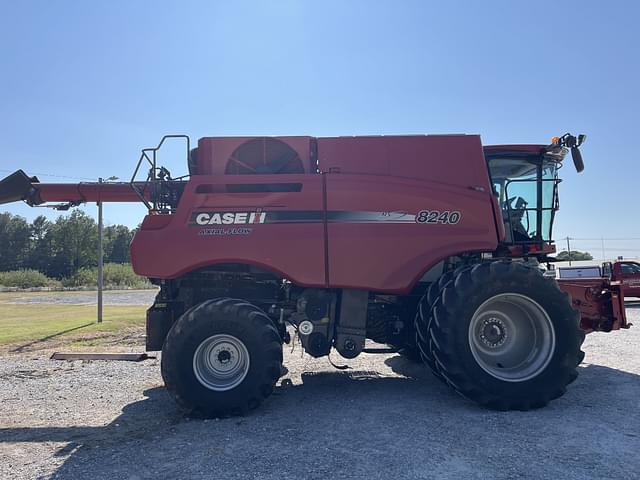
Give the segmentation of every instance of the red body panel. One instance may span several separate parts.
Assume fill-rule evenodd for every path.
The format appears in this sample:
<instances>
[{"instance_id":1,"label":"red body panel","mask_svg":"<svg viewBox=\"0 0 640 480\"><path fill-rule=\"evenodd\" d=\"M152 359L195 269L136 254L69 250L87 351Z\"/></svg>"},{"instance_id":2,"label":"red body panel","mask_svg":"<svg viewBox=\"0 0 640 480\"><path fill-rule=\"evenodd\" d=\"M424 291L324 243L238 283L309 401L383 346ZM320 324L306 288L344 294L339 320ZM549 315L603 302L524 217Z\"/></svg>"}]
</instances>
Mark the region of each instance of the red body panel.
<instances>
[{"instance_id":1,"label":"red body panel","mask_svg":"<svg viewBox=\"0 0 640 480\"><path fill-rule=\"evenodd\" d=\"M199 226L190 224L194 213L211 211L224 212L254 212L260 209L275 212L290 210L323 212L323 194L322 175L278 175L278 182L304 183L301 192L227 193L198 193L198 190L211 191L222 189L228 185L269 183L274 181L273 175L221 176L206 176L196 175L188 182L176 213L170 216L169 224L159 229L154 215L146 217L141 230L137 232L131 245L131 254L134 270L140 275L156 278L175 278L191 270L209 265L227 263L245 263L272 270L303 286L326 286L325 269L324 225L321 221L314 223L286 223L251 225L223 225ZM249 235L238 234L206 235L201 232L214 227L223 227L229 230L245 228L253 229Z\"/></svg>"},{"instance_id":2,"label":"red body panel","mask_svg":"<svg viewBox=\"0 0 640 480\"><path fill-rule=\"evenodd\" d=\"M408 293L425 271L444 258L462 252L495 250L497 243L490 194L459 187L424 181L384 176L331 174L327 176L327 211L381 212L379 218L361 221L328 222L329 277L331 287L360 288L402 294ZM414 219L420 210L460 212L462 216L457 224L419 224Z\"/></svg>"},{"instance_id":3,"label":"red body panel","mask_svg":"<svg viewBox=\"0 0 640 480\"><path fill-rule=\"evenodd\" d=\"M465 187L481 187L486 189L489 185L488 171L484 157L480 137L476 135L431 135L421 136L408 136L340 137L318 139L318 159L319 167L323 172L358 173L418 179Z\"/></svg>"},{"instance_id":4,"label":"red body panel","mask_svg":"<svg viewBox=\"0 0 640 480\"><path fill-rule=\"evenodd\" d=\"M318 139L319 168L327 174L327 211L332 212L371 212L369 220L361 216L328 223L328 258L330 287L358 288L402 294L407 293L424 272L444 258L464 251L493 251L497 245L497 240L488 173L479 136L468 135L430 136L410 136L340 137ZM457 224L419 224L414 217L422 210L445 212L460 212L461 218Z\"/></svg>"},{"instance_id":5,"label":"red body panel","mask_svg":"<svg viewBox=\"0 0 640 480\"><path fill-rule=\"evenodd\" d=\"M320 287L347 287L402 294L407 293L426 270L448 256L462 252L495 250L498 244L488 173L479 136L407 136L403 137L349 137L317 139L319 170L332 173L296 175L193 175L186 187L174 218L162 229L148 218L132 242L132 261L137 274L157 278L175 278L191 270L208 265L239 262L255 265L278 273L300 285ZM204 170L219 171L229 155L238 146L229 139L202 139L199 145L205 147L205 153L198 151L198 162ZM201 212L206 219L227 214L249 215L259 211L265 213L265 223L246 225L195 224L195 219ZM275 184L300 184L300 191L252 193L230 193L226 185ZM423 210L453 213L455 222L417 223L416 216ZM312 144L307 137L295 137L299 149ZM209 157L223 147L227 148L217 157Z\"/></svg>"}]
</instances>

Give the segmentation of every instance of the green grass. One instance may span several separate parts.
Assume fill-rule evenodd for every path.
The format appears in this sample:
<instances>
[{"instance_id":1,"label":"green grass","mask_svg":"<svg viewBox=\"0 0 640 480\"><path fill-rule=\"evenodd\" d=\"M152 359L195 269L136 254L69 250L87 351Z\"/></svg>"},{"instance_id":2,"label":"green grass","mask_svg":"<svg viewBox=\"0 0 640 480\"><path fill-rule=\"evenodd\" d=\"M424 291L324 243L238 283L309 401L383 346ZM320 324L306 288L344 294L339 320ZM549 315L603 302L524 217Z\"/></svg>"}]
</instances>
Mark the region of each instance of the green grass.
<instances>
[{"instance_id":1,"label":"green grass","mask_svg":"<svg viewBox=\"0 0 640 480\"><path fill-rule=\"evenodd\" d=\"M3 303L19 296L25 296L25 293L1 293L0 298L0 345L15 344L19 350L37 348L38 344L55 341L63 343L82 342L83 337L101 336L112 334L131 329L141 329L144 325L146 306L104 306L103 324L96 324L96 305L91 305L11 304ZM39 293L31 293L28 295L39 295Z\"/></svg>"}]
</instances>

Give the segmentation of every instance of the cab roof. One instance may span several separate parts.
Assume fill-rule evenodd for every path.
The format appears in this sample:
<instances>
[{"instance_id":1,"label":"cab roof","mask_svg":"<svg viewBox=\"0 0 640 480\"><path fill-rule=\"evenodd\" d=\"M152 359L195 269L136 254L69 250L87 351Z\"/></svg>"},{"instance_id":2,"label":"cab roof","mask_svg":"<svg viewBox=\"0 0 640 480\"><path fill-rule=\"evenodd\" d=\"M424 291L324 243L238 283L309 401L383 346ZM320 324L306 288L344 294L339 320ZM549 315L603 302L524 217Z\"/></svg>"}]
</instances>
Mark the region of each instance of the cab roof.
<instances>
[{"instance_id":1,"label":"cab roof","mask_svg":"<svg viewBox=\"0 0 640 480\"><path fill-rule=\"evenodd\" d=\"M508 144L506 145L486 145L482 148L484 148L485 152L498 153L510 152L527 153L533 153L538 154L543 152L549 147L548 145L532 144Z\"/></svg>"}]
</instances>

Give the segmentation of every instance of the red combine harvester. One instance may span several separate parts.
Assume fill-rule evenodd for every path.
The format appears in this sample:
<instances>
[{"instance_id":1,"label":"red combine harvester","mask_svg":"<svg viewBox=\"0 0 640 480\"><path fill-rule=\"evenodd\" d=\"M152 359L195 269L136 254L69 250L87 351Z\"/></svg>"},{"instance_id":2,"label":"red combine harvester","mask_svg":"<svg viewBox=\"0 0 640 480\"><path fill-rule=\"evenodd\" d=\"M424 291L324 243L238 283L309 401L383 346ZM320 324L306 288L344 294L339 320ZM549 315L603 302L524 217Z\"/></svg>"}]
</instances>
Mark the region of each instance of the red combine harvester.
<instances>
[{"instance_id":1,"label":"red combine harvester","mask_svg":"<svg viewBox=\"0 0 640 480\"><path fill-rule=\"evenodd\" d=\"M551 229L558 206L558 172L569 149L579 172L584 167L578 148L585 138L567 134L546 145L482 146L479 135L387 136L319 138L292 137L202 138L192 150L187 136L166 136L157 148L144 149L130 184L45 184L19 170L0 182L0 203L23 200L31 205L54 203L61 209L87 202L142 202L150 209L131 245L133 269L161 288L147 315L147 350L162 350L162 375L173 398L187 410L207 417L243 413L261 403L271 392L281 373L283 343L291 342L289 325L294 328L306 352L315 357L327 356L334 347L343 357L353 358L362 353L396 352L425 362L435 375L462 395L490 408L525 410L540 407L560 396L576 377L585 332L627 328L621 287L602 280L563 283L543 276L537 265L555 251ZM178 179L156 164L156 153L168 137L185 139L189 175ZM373 349L366 338L390 347ZM146 179L137 181L137 174L148 167Z\"/></svg>"}]
</instances>

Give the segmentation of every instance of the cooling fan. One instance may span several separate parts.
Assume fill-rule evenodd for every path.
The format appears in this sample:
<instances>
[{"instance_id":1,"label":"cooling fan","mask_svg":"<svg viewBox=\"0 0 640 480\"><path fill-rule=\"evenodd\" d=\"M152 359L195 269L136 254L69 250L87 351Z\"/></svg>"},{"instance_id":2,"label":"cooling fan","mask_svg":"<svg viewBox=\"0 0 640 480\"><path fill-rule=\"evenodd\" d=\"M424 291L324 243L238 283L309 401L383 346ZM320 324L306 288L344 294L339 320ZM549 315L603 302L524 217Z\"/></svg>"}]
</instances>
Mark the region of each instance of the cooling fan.
<instances>
[{"instance_id":1,"label":"cooling fan","mask_svg":"<svg viewBox=\"0 0 640 480\"><path fill-rule=\"evenodd\" d=\"M265 138L257 138L247 141L236 148L228 159L225 170L225 174L235 175L242 174L300 174L305 173L304 167L299 155L296 151L284 142L275 138L263 137Z\"/></svg>"}]
</instances>

